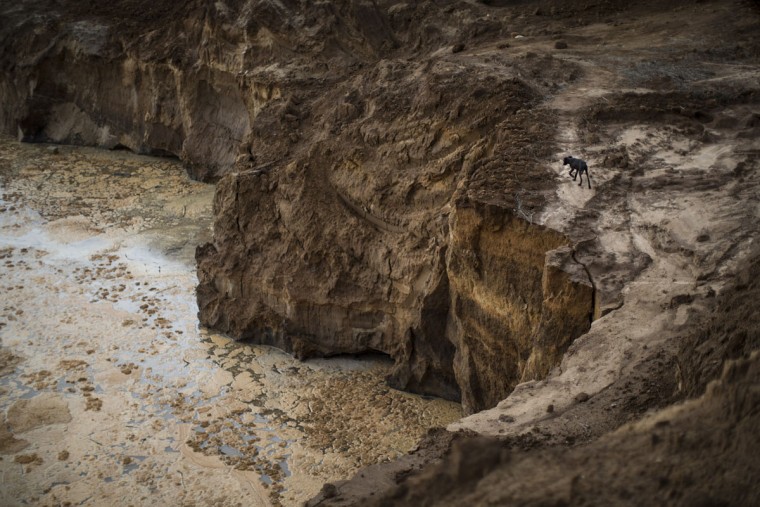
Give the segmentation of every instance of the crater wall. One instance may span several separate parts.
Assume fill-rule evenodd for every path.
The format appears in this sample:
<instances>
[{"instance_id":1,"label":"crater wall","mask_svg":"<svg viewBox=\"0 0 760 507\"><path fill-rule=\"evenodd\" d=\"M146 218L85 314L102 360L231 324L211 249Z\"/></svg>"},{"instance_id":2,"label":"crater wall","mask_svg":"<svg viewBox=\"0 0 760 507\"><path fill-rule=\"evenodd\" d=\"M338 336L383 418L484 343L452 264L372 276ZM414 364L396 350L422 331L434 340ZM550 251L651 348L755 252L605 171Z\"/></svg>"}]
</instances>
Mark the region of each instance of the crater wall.
<instances>
[{"instance_id":1,"label":"crater wall","mask_svg":"<svg viewBox=\"0 0 760 507\"><path fill-rule=\"evenodd\" d=\"M463 402L469 412L494 405L521 380L545 376L570 342L588 328L594 291L572 260L571 240L532 223L528 214L539 210L556 189L556 178L544 162L553 151L554 124L544 103L551 94L579 74L573 65L550 55L495 53L498 43L511 35L509 12L469 2L298 2L188 0L167 5L137 0L107 4L65 1L62 5L21 2L27 11L10 6L0 9L0 65L6 72L0 80L0 127L27 141L85 144L181 158L193 178L216 182L214 241L198 249L198 299L201 323L239 338L274 345L302 357L381 351L397 361L389 381L395 387ZM486 55L464 50L476 47L491 48Z\"/></svg>"},{"instance_id":2,"label":"crater wall","mask_svg":"<svg viewBox=\"0 0 760 507\"><path fill-rule=\"evenodd\" d=\"M413 234L379 228L344 204L337 192L330 192L306 170L293 180L287 172L266 175L250 173L228 175L219 183L215 203L214 241L197 249L199 281L198 294L200 322L235 337L284 348L302 358L381 351L393 357L397 365L389 380L394 387L462 401L467 412L494 406L521 381L544 377L559 361L572 340L587 330L592 318L594 291L584 269L574 261L567 237L514 216L510 209L461 199L452 204L438 235L422 239Z\"/></svg>"}]
</instances>

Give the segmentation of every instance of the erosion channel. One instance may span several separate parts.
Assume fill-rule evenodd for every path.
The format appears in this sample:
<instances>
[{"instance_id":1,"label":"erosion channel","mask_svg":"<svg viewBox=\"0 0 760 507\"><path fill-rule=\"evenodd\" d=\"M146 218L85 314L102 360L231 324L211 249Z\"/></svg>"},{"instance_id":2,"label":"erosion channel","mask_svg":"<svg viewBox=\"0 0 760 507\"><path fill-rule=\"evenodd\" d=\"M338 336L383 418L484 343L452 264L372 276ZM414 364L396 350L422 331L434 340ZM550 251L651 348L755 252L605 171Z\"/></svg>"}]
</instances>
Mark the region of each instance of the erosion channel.
<instances>
[{"instance_id":1,"label":"erosion channel","mask_svg":"<svg viewBox=\"0 0 760 507\"><path fill-rule=\"evenodd\" d=\"M757 505L758 372L760 337L755 301L760 227L760 6L751 0L660 1L444 0L427 2L260 0L113 1L25 0L0 6L1 240L1 446L5 502L13 504L275 504L298 505L662 504ZM587 160L589 171L579 183L561 161L571 155Z\"/></svg>"}]
</instances>

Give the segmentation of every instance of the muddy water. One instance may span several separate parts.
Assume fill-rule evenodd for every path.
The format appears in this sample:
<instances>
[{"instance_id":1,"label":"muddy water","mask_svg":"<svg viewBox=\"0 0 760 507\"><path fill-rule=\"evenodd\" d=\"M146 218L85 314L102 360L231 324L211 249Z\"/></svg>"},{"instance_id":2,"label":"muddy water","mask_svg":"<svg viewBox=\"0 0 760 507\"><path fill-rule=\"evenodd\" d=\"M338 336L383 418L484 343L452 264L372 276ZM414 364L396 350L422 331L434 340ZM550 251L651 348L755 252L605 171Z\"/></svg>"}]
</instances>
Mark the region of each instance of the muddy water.
<instances>
[{"instance_id":1,"label":"muddy water","mask_svg":"<svg viewBox=\"0 0 760 507\"><path fill-rule=\"evenodd\" d=\"M389 390L382 382L391 365L381 358L298 361L275 349L240 344L197 328L195 315L193 254L195 246L210 237L212 187L188 180L178 163L123 153L77 148L21 144L0 138L0 437L0 505L296 505L319 490L323 482L350 476L357 468L407 453L428 427L444 425L462 416L457 405Z\"/></svg>"}]
</instances>

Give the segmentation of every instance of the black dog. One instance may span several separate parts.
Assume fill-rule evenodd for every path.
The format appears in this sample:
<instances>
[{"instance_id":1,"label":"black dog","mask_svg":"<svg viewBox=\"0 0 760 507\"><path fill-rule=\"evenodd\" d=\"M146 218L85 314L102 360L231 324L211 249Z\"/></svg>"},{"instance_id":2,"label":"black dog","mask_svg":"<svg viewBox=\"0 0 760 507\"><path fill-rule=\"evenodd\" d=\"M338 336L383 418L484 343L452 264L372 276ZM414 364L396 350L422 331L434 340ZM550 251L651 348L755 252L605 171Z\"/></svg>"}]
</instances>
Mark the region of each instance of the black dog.
<instances>
[{"instance_id":1,"label":"black dog","mask_svg":"<svg viewBox=\"0 0 760 507\"><path fill-rule=\"evenodd\" d=\"M571 156L563 158L563 165L570 165L571 168L569 172L575 182L576 176L580 176L579 186L582 186L582 176L584 172L586 173L588 186L591 190L590 177L588 172L588 168L587 163L583 160L575 158Z\"/></svg>"}]
</instances>

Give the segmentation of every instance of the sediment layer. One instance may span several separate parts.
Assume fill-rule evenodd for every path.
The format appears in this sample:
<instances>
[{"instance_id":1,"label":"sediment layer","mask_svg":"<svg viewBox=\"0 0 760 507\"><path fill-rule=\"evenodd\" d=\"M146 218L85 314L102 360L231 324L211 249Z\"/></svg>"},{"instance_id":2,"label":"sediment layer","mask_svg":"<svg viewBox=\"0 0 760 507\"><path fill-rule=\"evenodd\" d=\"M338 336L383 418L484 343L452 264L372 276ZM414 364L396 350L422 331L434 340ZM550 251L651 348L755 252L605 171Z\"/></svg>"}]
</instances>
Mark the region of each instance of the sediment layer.
<instances>
[{"instance_id":1,"label":"sediment layer","mask_svg":"<svg viewBox=\"0 0 760 507\"><path fill-rule=\"evenodd\" d=\"M543 377L556 364L573 339L587 330L592 317L593 289L584 270L573 259L567 238L558 233L515 217L511 210L461 199L451 206L438 235L427 239L377 228L344 204L338 195L314 191L323 200L318 207L303 194L297 200L286 199L293 186L314 189L306 173L299 178L246 173L227 176L219 183L215 203L214 242L198 248L200 318L203 323L233 336L283 348L303 358L347 353L384 352L397 362L390 380L395 387L462 401L466 410L473 411L496 405L519 381ZM337 230L303 220L311 206L311 220L332 223ZM317 215L327 208L335 214L332 220ZM398 251L378 248L396 240ZM286 210L295 203L300 211Z\"/></svg>"},{"instance_id":2,"label":"sediment layer","mask_svg":"<svg viewBox=\"0 0 760 507\"><path fill-rule=\"evenodd\" d=\"M269 2L214 3L198 0L163 7L137 1L120 3L123 12L116 18L114 7L70 5L47 12L35 5L41 24L15 9L4 9L2 67L10 71L0 84L3 107L0 126L24 140L84 144L180 157L194 178L217 181L215 239L198 250L200 322L238 338L279 346L301 357L381 351L396 360L392 386L461 401L469 412L493 406L520 381L545 376L574 338L588 329L594 293L587 275L573 260L570 240L530 220L557 183L540 160L551 152L552 125L543 105L547 96L579 75L572 64L536 54L491 56L461 55L467 44L493 45L510 33L509 16L496 16L487 6L457 2L436 4Z\"/></svg>"}]
</instances>

